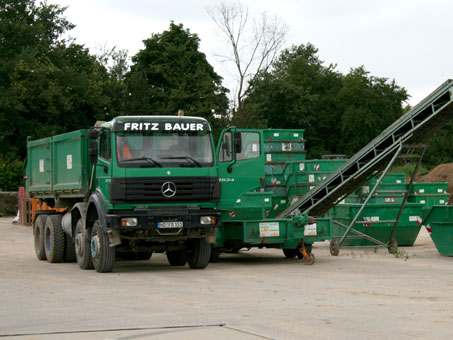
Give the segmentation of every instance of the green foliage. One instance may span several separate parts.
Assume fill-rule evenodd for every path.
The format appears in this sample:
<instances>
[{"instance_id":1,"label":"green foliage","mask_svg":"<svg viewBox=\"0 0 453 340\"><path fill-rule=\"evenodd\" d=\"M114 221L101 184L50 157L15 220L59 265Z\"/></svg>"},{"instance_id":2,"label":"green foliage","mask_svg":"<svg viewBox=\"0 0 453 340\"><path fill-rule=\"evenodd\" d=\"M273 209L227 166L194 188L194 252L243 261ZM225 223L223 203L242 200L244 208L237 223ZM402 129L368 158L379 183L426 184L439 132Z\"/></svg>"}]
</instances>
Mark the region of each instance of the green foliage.
<instances>
[{"instance_id":1,"label":"green foliage","mask_svg":"<svg viewBox=\"0 0 453 340\"><path fill-rule=\"evenodd\" d=\"M246 113L253 117L248 121L259 121L271 128L302 128L306 130L305 134L308 158L317 158L324 154L347 154L351 156L375 137L403 113L402 103L407 99L407 91L388 79L373 77L362 67L350 71L346 76L336 71L334 65L325 66L317 55L318 50L310 44L293 47L283 51L270 72L263 73L253 84L249 97L244 102Z\"/></svg>"},{"instance_id":2,"label":"green foliage","mask_svg":"<svg viewBox=\"0 0 453 340\"><path fill-rule=\"evenodd\" d=\"M23 176L24 162L20 160L8 159L4 160L0 157L0 191L17 191L18 187L23 186L24 182Z\"/></svg>"},{"instance_id":3,"label":"green foliage","mask_svg":"<svg viewBox=\"0 0 453 340\"><path fill-rule=\"evenodd\" d=\"M96 120L104 120L109 113L116 113L117 103L112 99L116 84L111 81L111 74L86 48L72 41L60 40L61 35L74 27L63 16L65 8L43 2L38 5L32 0L1 0L0 11L0 78L0 156L7 160L24 159L26 154L26 141L28 136L34 139L92 126Z\"/></svg>"},{"instance_id":4,"label":"green foliage","mask_svg":"<svg viewBox=\"0 0 453 340\"><path fill-rule=\"evenodd\" d=\"M304 128L306 132L308 158L317 158L324 154L346 153L352 155L410 108L401 106L408 96L405 89L388 79L371 76L363 66L352 70L346 75L339 73L334 65L326 65L319 59L317 48L311 44L297 46L284 50L268 71L260 73L251 84L241 112L229 119L227 89L221 85L222 80L199 50L200 39L180 24L171 23L168 30L154 34L144 41L144 47L132 59L133 65L128 73L128 58L126 52L114 49L104 51L98 56L92 55L88 49L72 40L62 40L62 35L74 27L64 16L65 8L43 2L38 3L33 0L0 0L0 189L15 190L22 182L23 161L25 157L27 135L34 139L92 126L96 120L107 120L119 115L175 115L178 110L184 110L185 114L205 117L210 121L216 140L221 129L232 123L238 127L259 128ZM438 132L429 143L424 162L429 168L441 163L453 162L453 122Z\"/></svg>"},{"instance_id":5,"label":"green foliage","mask_svg":"<svg viewBox=\"0 0 453 340\"><path fill-rule=\"evenodd\" d=\"M342 151L350 156L359 150L386 128L403 114L403 109L402 104L408 97L406 90L396 85L394 80L389 82L387 78L381 78L370 76L363 66L356 69L352 69L343 79L343 85L337 97L338 103L338 109L342 112L341 125L341 130L342 140L340 144Z\"/></svg>"},{"instance_id":6,"label":"green foliage","mask_svg":"<svg viewBox=\"0 0 453 340\"><path fill-rule=\"evenodd\" d=\"M407 163L403 165L397 165L391 168L390 172L395 173L405 173L407 177L411 177L415 169L416 164L415 162L413 163ZM427 173L429 171L427 167L422 163L420 165L416 175Z\"/></svg>"},{"instance_id":7,"label":"green foliage","mask_svg":"<svg viewBox=\"0 0 453 340\"><path fill-rule=\"evenodd\" d=\"M86 48L75 43L58 40L62 33L74 26L61 16L65 10L55 5L49 5L42 3L38 6L31 0L2 0L1 39L5 42L0 49L0 56L3 61L0 72L0 126L1 133L0 146L0 155L13 158L24 158L26 150L25 144L28 135L33 139L91 126L99 119L104 119L109 109L110 99L105 93L105 86L109 79L107 71Z\"/></svg>"},{"instance_id":8,"label":"green foliage","mask_svg":"<svg viewBox=\"0 0 453 340\"><path fill-rule=\"evenodd\" d=\"M273 65L273 71L262 74L252 85L252 89L249 96L244 103L247 114L255 117L251 120L266 123L269 128L305 128L305 135L309 157L319 157L325 153L331 153L339 143L340 131L339 121L341 116L336 108L336 96L341 87L341 75L335 71L335 66L331 65L325 67L316 54L318 50L311 44L294 46L290 49L284 50L278 59Z\"/></svg>"},{"instance_id":9,"label":"green foliage","mask_svg":"<svg viewBox=\"0 0 453 340\"><path fill-rule=\"evenodd\" d=\"M453 121L451 121L443 127L428 141L428 145L423 159L424 163L430 168L433 168L437 165L447 163L453 163Z\"/></svg>"},{"instance_id":10,"label":"green foliage","mask_svg":"<svg viewBox=\"0 0 453 340\"><path fill-rule=\"evenodd\" d=\"M133 64L126 79L129 96L127 106L127 114L148 115L175 115L180 110L184 110L186 115L202 116L213 122L215 114L225 115L228 107L227 91L221 84L222 78L215 73L212 67L207 61L205 55L199 51L199 39L197 35L190 33L189 29L184 29L182 24L178 25L171 23L168 30L158 34L154 34L148 39L144 40L145 48L141 50L132 58Z\"/></svg>"}]
</instances>

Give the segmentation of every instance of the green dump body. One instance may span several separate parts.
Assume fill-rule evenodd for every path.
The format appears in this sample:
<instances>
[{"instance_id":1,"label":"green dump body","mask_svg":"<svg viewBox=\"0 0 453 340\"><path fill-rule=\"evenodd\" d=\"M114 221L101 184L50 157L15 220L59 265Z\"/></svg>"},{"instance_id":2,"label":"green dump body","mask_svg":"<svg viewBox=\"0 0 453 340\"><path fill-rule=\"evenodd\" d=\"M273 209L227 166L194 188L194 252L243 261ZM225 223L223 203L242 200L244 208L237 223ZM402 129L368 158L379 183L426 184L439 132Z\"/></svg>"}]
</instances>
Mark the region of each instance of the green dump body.
<instances>
[{"instance_id":1,"label":"green dump body","mask_svg":"<svg viewBox=\"0 0 453 340\"><path fill-rule=\"evenodd\" d=\"M428 231L438 251L442 255L449 256L453 256L453 206L433 206L430 210L427 215L423 220L423 224Z\"/></svg>"},{"instance_id":2,"label":"green dump body","mask_svg":"<svg viewBox=\"0 0 453 340\"><path fill-rule=\"evenodd\" d=\"M31 197L85 197L89 192L90 168L88 150L87 130L76 131L28 142L27 159L27 166L26 188L27 194Z\"/></svg>"},{"instance_id":3,"label":"green dump body","mask_svg":"<svg viewBox=\"0 0 453 340\"><path fill-rule=\"evenodd\" d=\"M358 231L385 243L388 242L390 234L397 216L400 208L400 204L368 204L362 212L353 228ZM401 216L394 236L397 240L399 246L413 246L421 228L422 214L423 205L415 203L406 203ZM333 219L332 224L332 234L333 238L339 238L344 235L345 229L334 223L335 220L347 226L348 226L361 207L361 204L339 204L330 211L329 216ZM362 238L357 238L351 237L350 239L346 238L344 244L348 246L370 246L375 244L370 241ZM348 235L355 236L352 232Z\"/></svg>"}]
</instances>

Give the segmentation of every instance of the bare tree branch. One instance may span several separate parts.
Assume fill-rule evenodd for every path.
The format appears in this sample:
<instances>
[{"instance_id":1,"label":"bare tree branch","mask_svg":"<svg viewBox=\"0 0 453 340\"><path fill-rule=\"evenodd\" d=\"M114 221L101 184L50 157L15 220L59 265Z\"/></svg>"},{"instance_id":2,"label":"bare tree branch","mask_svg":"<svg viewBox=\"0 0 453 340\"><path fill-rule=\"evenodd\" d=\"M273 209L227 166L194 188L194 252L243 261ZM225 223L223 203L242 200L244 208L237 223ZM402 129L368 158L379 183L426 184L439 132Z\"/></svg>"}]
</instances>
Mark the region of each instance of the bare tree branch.
<instances>
[{"instance_id":1,"label":"bare tree branch","mask_svg":"<svg viewBox=\"0 0 453 340\"><path fill-rule=\"evenodd\" d=\"M217 26L220 32L226 39L230 52L226 55L218 54L224 61L233 63L236 69L238 82L234 100L234 110L241 111L243 102L250 89L251 83L260 73L268 70L283 45L288 29L286 25L277 16L269 17L265 11L258 20L254 19L250 20L248 8L239 2L235 3L228 3L221 1L216 7L206 9L209 15Z\"/></svg>"}]
</instances>

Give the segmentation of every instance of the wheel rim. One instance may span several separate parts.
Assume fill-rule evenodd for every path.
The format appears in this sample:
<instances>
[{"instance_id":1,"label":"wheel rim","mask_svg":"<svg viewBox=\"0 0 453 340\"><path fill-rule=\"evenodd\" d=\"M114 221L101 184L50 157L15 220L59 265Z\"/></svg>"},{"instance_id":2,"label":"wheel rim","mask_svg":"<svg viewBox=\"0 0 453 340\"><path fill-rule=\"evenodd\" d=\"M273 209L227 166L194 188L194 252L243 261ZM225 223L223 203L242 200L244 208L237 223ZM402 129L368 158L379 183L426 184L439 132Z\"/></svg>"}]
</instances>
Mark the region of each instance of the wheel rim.
<instances>
[{"instance_id":1,"label":"wheel rim","mask_svg":"<svg viewBox=\"0 0 453 340\"><path fill-rule=\"evenodd\" d=\"M93 259L95 259L99 256L100 244L100 240L98 235L94 235L91 239L91 254Z\"/></svg>"},{"instance_id":2,"label":"wheel rim","mask_svg":"<svg viewBox=\"0 0 453 340\"><path fill-rule=\"evenodd\" d=\"M40 228L36 228L34 238L35 249L39 249L41 246Z\"/></svg>"},{"instance_id":3,"label":"wheel rim","mask_svg":"<svg viewBox=\"0 0 453 340\"><path fill-rule=\"evenodd\" d=\"M46 239L45 237L46 241L45 244L47 251L50 251L51 249L51 234L50 229L47 229L46 232Z\"/></svg>"},{"instance_id":4,"label":"wheel rim","mask_svg":"<svg viewBox=\"0 0 453 340\"><path fill-rule=\"evenodd\" d=\"M75 238L75 246L76 254L80 257L82 257L84 253L83 239L83 235L81 232L77 234Z\"/></svg>"}]
</instances>

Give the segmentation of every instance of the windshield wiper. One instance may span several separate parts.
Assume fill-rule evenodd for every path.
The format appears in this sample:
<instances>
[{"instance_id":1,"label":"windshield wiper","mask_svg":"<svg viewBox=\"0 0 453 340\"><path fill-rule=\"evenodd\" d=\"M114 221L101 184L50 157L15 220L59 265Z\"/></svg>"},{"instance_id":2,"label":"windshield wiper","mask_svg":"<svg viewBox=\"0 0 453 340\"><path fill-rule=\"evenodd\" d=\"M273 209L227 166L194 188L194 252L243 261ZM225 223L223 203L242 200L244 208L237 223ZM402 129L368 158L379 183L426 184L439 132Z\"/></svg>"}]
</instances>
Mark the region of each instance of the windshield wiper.
<instances>
[{"instance_id":1,"label":"windshield wiper","mask_svg":"<svg viewBox=\"0 0 453 340\"><path fill-rule=\"evenodd\" d=\"M142 161L147 161L158 167L162 167L162 165L160 163L149 157L141 157L137 158L134 158L124 159L119 162L125 162Z\"/></svg>"},{"instance_id":2,"label":"windshield wiper","mask_svg":"<svg viewBox=\"0 0 453 340\"><path fill-rule=\"evenodd\" d=\"M193 158L189 156L172 156L170 157L161 157L161 159L182 159L190 161L195 165L198 167L202 167L202 164Z\"/></svg>"}]
</instances>

